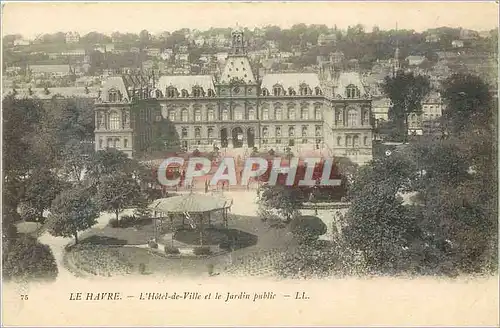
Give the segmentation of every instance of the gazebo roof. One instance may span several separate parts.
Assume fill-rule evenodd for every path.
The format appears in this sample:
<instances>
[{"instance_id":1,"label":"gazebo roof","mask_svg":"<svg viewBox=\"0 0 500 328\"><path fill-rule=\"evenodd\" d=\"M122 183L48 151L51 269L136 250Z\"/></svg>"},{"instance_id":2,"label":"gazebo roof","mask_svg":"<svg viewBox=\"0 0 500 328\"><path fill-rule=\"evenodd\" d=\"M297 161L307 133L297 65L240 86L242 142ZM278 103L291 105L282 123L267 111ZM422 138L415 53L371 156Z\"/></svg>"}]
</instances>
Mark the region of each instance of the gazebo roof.
<instances>
[{"instance_id":1,"label":"gazebo roof","mask_svg":"<svg viewBox=\"0 0 500 328\"><path fill-rule=\"evenodd\" d=\"M155 200L149 207L153 210L164 213L182 213L186 212L191 213L199 213L215 211L230 207L232 204L232 200L221 197L202 194L197 194L193 193L193 194L182 195L159 199Z\"/></svg>"}]
</instances>

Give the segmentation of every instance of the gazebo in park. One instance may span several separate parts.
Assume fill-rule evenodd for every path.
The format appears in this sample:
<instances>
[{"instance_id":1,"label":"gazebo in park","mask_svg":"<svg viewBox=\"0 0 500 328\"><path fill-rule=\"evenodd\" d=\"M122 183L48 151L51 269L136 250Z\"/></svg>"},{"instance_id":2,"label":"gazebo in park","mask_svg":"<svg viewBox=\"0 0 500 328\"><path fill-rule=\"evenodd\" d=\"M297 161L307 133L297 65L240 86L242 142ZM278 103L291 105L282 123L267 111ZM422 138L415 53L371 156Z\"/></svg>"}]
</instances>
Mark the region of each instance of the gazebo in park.
<instances>
[{"instance_id":1,"label":"gazebo in park","mask_svg":"<svg viewBox=\"0 0 500 328\"><path fill-rule=\"evenodd\" d=\"M203 232L205 227L209 227L215 213L221 213L224 228L228 228L228 212L232 204L232 199L227 199L220 196L214 196L203 194L189 193L191 194L180 195L166 198L158 199L151 203L148 207L153 211L154 221L154 234L155 241L158 241L158 237L163 221L169 220L172 227L174 226L174 219L180 217L182 221L182 229L189 227L194 230L198 230L200 234L200 245L203 245Z\"/></svg>"}]
</instances>

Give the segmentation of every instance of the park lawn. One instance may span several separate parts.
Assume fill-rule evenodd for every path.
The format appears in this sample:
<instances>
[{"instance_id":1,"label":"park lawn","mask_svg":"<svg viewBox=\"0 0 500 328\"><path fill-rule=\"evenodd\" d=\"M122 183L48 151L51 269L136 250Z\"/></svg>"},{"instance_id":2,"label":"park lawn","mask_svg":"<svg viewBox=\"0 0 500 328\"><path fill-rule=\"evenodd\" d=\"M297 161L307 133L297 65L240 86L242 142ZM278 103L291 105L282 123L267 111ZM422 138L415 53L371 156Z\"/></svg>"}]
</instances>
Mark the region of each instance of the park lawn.
<instances>
[{"instance_id":1,"label":"park lawn","mask_svg":"<svg viewBox=\"0 0 500 328\"><path fill-rule=\"evenodd\" d=\"M71 266L87 275L91 275L109 277L121 275L140 275L140 264L145 265L145 275L160 275L164 276L173 275L190 275L197 276L208 273L208 263L217 264L219 260L210 258L168 258L150 251L149 249L130 246L118 246L90 245L82 244L65 253L66 258L64 262L69 262Z\"/></svg>"},{"instance_id":2,"label":"park lawn","mask_svg":"<svg viewBox=\"0 0 500 328\"><path fill-rule=\"evenodd\" d=\"M41 227L42 226L38 223L34 222L29 222L23 221L16 224L16 226L18 233L27 234L36 234Z\"/></svg>"},{"instance_id":3,"label":"park lawn","mask_svg":"<svg viewBox=\"0 0 500 328\"><path fill-rule=\"evenodd\" d=\"M154 237L154 226L152 220L149 220L141 224L138 224L132 227L122 228L114 228L107 225L103 227L95 227L84 233L81 235L80 239L82 243L88 243L106 245L140 245L145 244Z\"/></svg>"},{"instance_id":4,"label":"park lawn","mask_svg":"<svg viewBox=\"0 0 500 328\"><path fill-rule=\"evenodd\" d=\"M95 227L84 233L80 238L81 249L76 247L68 251L66 256L71 257L70 262L80 270L89 271L91 275L112 276L119 274L139 274L139 266L142 262L146 267L146 274L173 275L200 275L207 274L209 264L214 264L216 272L233 271L245 271L257 274L263 270L269 271L278 258L278 253L289 246L292 237L287 228L270 228L268 224L257 217L230 215L229 220L229 232L241 231L237 235L249 237L245 246L230 253L206 258L189 257L171 258L164 257L145 248L134 247L134 245L145 245L154 235L153 222L130 228ZM192 238L197 238L198 234L194 234ZM96 267L101 267L98 273Z\"/></svg>"}]
</instances>

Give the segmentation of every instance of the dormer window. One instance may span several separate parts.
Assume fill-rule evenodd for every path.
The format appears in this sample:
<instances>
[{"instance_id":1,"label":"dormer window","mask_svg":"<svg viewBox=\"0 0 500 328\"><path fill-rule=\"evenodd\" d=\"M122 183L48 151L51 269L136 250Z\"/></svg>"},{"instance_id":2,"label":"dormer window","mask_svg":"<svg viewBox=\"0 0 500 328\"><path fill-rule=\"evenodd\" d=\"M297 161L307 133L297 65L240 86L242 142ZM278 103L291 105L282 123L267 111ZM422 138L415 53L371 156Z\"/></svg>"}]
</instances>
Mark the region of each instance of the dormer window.
<instances>
[{"instance_id":1,"label":"dormer window","mask_svg":"<svg viewBox=\"0 0 500 328\"><path fill-rule=\"evenodd\" d=\"M301 85L300 90L300 95L304 96L309 95L310 95L310 88L306 85Z\"/></svg>"},{"instance_id":2,"label":"dormer window","mask_svg":"<svg viewBox=\"0 0 500 328\"><path fill-rule=\"evenodd\" d=\"M318 95L322 95L322 92L320 88L318 87L316 87L315 90L315 95L320 96Z\"/></svg>"},{"instance_id":3,"label":"dormer window","mask_svg":"<svg viewBox=\"0 0 500 328\"><path fill-rule=\"evenodd\" d=\"M288 90L288 94L291 96L295 96L296 95L296 91L294 89L290 87Z\"/></svg>"},{"instance_id":4,"label":"dormer window","mask_svg":"<svg viewBox=\"0 0 500 328\"><path fill-rule=\"evenodd\" d=\"M347 85L346 92L346 97L349 98L359 98L360 96L360 92L358 88L354 85L352 84L348 86Z\"/></svg>"},{"instance_id":5,"label":"dormer window","mask_svg":"<svg viewBox=\"0 0 500 328\"><path fill-rule=\"evenodd\" d=\"M189 97L188 91L184 89L181 91L181 97L184 98L185 98Z\"/></svg>"},{"instance_id":6,"label":"dormer window","mask_svg":"<svg viewBox=\"0 0 500 328\"><path fill-rule=\"evenodd\" d=\"M203 92L201 88L197 87L195 87L194 89L193 87L192 93L193 97L194 97L198 98L202 96Z\"/></svg>"},{"instance_id":7,"label":"dormer window","mask_svg":"<svg viewBox=\"0 0 500 328\"><path fill-rule=\"evenodd\" d=\"M264 88L262 91L262 95L265 96L269 96L269 91L268 90Z\"/></svg>"},{"instance_id":8,"label":"dormer window","mask_svg":"<svg viewBox=\"0 0 500 328\"><path fill-rule=\"evenodd\" d=\"M156 90L155 93L156 98L162 98L163 96L161 91L160 90Z\"/></svg>"},{"instance_id":9,"label":"dormer window","mask_svg":"<svg viewBox=\"0 0 500 328\"><path fill-rule=\"evenodd\" d=\"M166 92L167 98L175 98L177 96L177 92L176 89L171 87L172 88L167 88Z\"/></svg>"},{"instance_id":10,"label":"dormer window","mask_svg":"<svg viewBox=\"0 0 500 328\"><path fill-rule=\"evenodd\" d=\"M215 93L214 90L210 89L208 91L208 97L215 97Z\"/></svg>"},{"instance_id":11,"label":"dormer window","mask_svg":"<svg viewBox=\"0 0 500 328\"><path fill-rule=\"evenodd\" d=\"M283 95L283 90L281 86L277 85L273 87L273 95L275 96L279 96Z\"/></svg>"},{"instance_id":12,"label":"dormer window","mask_svg":"<svg viewBox=\"0 0 500 328\"><path fill-rule=\"evenodd\" d=\"M113 89L108 92L108 101L111 102L118 102L122 100L121 93L117 90Z\"/></svg>"}]
</instances>

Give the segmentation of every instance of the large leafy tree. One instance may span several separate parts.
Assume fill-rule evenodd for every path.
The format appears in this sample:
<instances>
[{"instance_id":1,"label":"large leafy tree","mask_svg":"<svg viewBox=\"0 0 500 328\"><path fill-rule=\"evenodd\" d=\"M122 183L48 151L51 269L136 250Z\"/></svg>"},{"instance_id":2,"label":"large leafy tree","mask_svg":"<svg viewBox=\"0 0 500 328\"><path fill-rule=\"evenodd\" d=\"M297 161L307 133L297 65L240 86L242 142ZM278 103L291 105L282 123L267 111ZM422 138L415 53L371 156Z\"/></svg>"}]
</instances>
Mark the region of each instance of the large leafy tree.
<instances>
[{"instance_id":1,"label":"large leafy tree","mask_svg":"<svg viewBox=\"0 0 500 328\"><path fill-rule=\"evenodd\" d=\"M261 215L266 216L270 213L269 211L275 210L285 222L289 222L298 214L298 210L304 200L302 193L298 188L278 184L276 185L265 185L260 188L259 193L259 205L261 209Z\"/></svg>"},{"instance_id":2,"label":"large leafy tree","mask_svg":"<svg viewBox=\"0 0 500 328\"><path fill-rule=\"evenodd\" d=\"M176 129L174 125L169 119L164 118L159 121L153 124L153 138L150 147L152 151L178 151L180 148L180 139Z\"/></svg>"},{"instance_id":3,"label":"large leafy tree","mask_svg":"<svg viewBox=\"0 0 500 328\"><path fill-rule=\"evenodd\" d=\"M470 131L472 127L478 127L485 129L495 124L493 119L496 108L493 104L489 85L484 82L480 77L469 74L454 74L444 81L442 95L446 106L443 115L443 122L450 132L456 134L460 134L460 132Z\"/></svg>"},{"instance_id":4,"label":"large leafy tree","mask_svg":"<svg viewBox=\"0 0 500 328\"><path fill-rule=\"evenodd\" d=\"M101 180L97 189L97 200L102 210L115 213L117 221L119 218L119 213L126 208L132 206L137 205L142 199L140 187L136 179L129 175L122 173L116 173L118 174L108 175Z\"/></svg>"},{"instance_id":5,"label":"large leafy tree","mask_svg":"<svg viewBox=\"0 0 500 328\"><path fill-rule=\"evenodd\" d=\"M26 204L29 208L33 209L36 214L38 219L43 221L43 212L51 207L52 202L63 189L63 183L51 170L44 168L38 169L33 172L27 182L25 191L24 200Z\"/></svg>"},{"instance_id":6,"label":"large leafy tree","mask_svg":"<svg viewBox=\"0 0 500 328\"><path fill-rule=\"evenodd\" d=\"M130 174L133 170L133 164L132 160L128 158L126 154L120 151L113 148L109 148L109 149L97 151L92 157L89 164L87 177L90 181L91 185L95 185L99 183L104 177L117 173L125 173Z\"/></svg>"},{"instance_id":7,"label":"large leafy tree","mask_svg":"<svg viewBox=\"0 0 500 328\"><path fill-rule=\"evenodd\" d=\"M408 210L404 207L401 193L408 191L415 177L416 171L413 162L396 153L390 156L375 161L370 165L360 168L354 183L351 188L348 195L351 205L347 214L347 226L344 232L347 243L354 249L362 252L369 266L375 271L400 270L399 264L405 256L405 250L419 232L415 220L409 215Z\"/></svg>"},{"instance_id":8,"label":"large leafy tree","mask_svg":"<svg viewBox=\"0 0 500 328\"><path fill-rule=\"evenodd\" d=\"M430 83L427 77L419 75L415 76L412 72L406 72L399 70L394 77L390 76L386 77L382 88L386 96L391 99L392 105L389 110L389 118L396 123L401 136L404 141L407 142L409 123L408 125L409 116L414 113L417 114L421 114L422 101L430 91Z\"/></svg>"},{"instance_id":9,"label":"large leafy tree","mask_svg":"<svg viewBox=\"0 0 500 328\"><path fill-rule=\"evenodd\" d=\"M33 150L31 146L37 126L42 118L44 110L42 103L40 101L31 99L15 99L15 97L9 95L2 100L3 128L3 164L4 180L21 176L27 173L35 164L32 154Z\"/></svg>"},{"instance_id":10,"label":"large leafy tree","mask_svg":"<svg viewBox=\"0 0 500 328\"><path fill-rule=\"evenodd\" d=\"M75 237L75 244L78 243L78 232L86 230L96 224L99 213L98 207L91 197L87 189L76 186L60 193L53 201L47 224L48 230L53 236L71 237Z\"/></svg>"}]
</instances>

